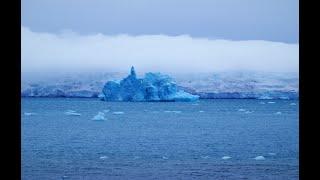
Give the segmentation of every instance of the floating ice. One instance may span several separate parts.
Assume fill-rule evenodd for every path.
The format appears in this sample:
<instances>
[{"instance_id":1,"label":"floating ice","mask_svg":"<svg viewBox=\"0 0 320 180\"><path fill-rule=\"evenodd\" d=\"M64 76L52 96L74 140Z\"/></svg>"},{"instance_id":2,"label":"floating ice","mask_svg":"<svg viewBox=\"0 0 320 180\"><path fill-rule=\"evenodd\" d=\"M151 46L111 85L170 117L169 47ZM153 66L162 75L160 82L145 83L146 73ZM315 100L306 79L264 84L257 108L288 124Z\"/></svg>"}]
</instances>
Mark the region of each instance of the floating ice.
<instances>
[{"instance_id":1,"label":"floating ice","mask_svg":"<svg viewBox=\"0 0 320 180\"><path fill-rule=\"evenodd\" d=\"M105 114L102 112L98 112L98 114L93 117L92 120L97 121L101 121L105 120Z\"/></svg>"},{"instance_id":2,"label":"floating ice","mask_svg":"<svg viewBox=\"0 0 320 180\"><path fill-rule=\"evenodd\" d=\"M158 73L146 73L144 78L142 79L137 78L136 73L132 66L130 75L123 79L119 82L113 81L108 81L104 86L102 92L104 96L102 100L109 101L195 101L199 99L199 95L193 95L184 91L179 88L174 80L169 76Z\"/></svg>"},{"instance_id":3,"label":"floating ice","mask_svg":"<svg viewBox=\"0 0 320 180\"><path fill-rule=\"evenodd\" d=\"M108 159L110 157L106 156L101 156L100 159L105 160L103 159Z\"/></svg>"},{"instance_id":4,"label":"floating ice","mask_svg":"<svg viewBox=\"0 0 320 180\"><path fill-rule=\"evenodd\" d=\"M229 156L223 156L222 159L225 160L231 159L231 157Z\"/></svg>"},{"instance_id":5,"label":"floating ice","mask_svg":"<svg viewBox=\"0 0 320 180\"><path fill-rule=\"evenodd\" d=\"M268 153L268 155L273 156L277 155L275 154L277 153Z\"/></svg>"},{"instance_id":6,"label":"floating ice","mask_svg":"<svg viewBox=\"0 0 320 180\"><path fill-rule=\"evenodd\" d=\"M81 116L81 114L76 112L77 111L69 110L65 112L66 115L73 116Z\"/></svg>"},{"instance_id":7,"label":"floating ice","mask_svg":"<svg viewBox=\"0 0 320 180\"><path fill-rule=\"evenodd\" d=\"M281 115L283 113L279 112L274 113L277 115Z\"/></svg>"},{"instance_id":8,"label":"floating ice","mask_svg":"<svg viewBox=\"0 0 320 180\"><path fill-rule=\"evenodd\" d=\"M109 111L111 110L107 109L102 111L105 113L111 112Z\"/></svg>"},{"instance_id":9,"label":"floating ice","mask_svg":"<svg viewBox=\"0 0 320 180\"><path fill-rule=\"evenodd\" d=\"M164 156L163 155L162 159L168 159L168 157Z\"/></svg>"},{"instance_id":10,"label":"floating ice","mask_svg":"<svg viewBox=\"0 0 320 180\"><path fill-rule=\"evenodd\" d=\"M113 112L114 115L119 115L124 114L124 112L118 111L117 112Z\"/></svg>"},{"instance_id":11,"label":"floating ice","mask_svg":"<svg viewBox=\"0 0 320 180\"><path fill-rule=\"evenodd\" d=\"M244 109L238 109L238 111L243 112L247 110Z\"/></svg>"},{"instance_id":12,"label":"floating ice","mask_svg":"<svg viewBox=\"0 0 320 180\"><path fill-rule=\"evenodd\" d=\"M290 103L290 105L295 106L297 104L295 103Z\"/></svg>"},{"instance_id":13,"label":"floating ice","mask_svg":"<svg viewBox=\"0 0 320 180\"><path fill-rule=\"evenodd\" d=\"M36 115L36 113L32 113L26 112L23 114L26 116L32 116Z\"/></svg>"},{"instance_id":14,"label":"floating ice","mask_svg":"<svg viewBox=\"0 0 320 180\"><path fill-rule=\"evenodd\" d=\"M257 160L265 160L265 157L261 156L258 156L253 159Z\"/></svg>"},{"instance_id":15,"label":"floating ice","mask_svg":"<svg viewBox=\"0 0 320 180\"><path fill-rule=\"evenodd\" d=\"M166 113L181 113L181 111L163 111Z\"/></svg>"},{"instance_id":16,"label":"floating ice","mask_svg":"<svg viewBox=\"0 0 320 180\"><path fill-rule=\"evenodd\" d=\"M274 104L276 102L271 101L267 102L270 104Z\"/></svg>"},{"instance_id":17,"label":"floating ice","mask_svg":"<svg viewBox=\"0 0 320 180\"><path fill-rule=\"evenodd\" d=\"M206 159L207 159L211 156L201 156L201 158Z\"/></svg>"}]
</instances>

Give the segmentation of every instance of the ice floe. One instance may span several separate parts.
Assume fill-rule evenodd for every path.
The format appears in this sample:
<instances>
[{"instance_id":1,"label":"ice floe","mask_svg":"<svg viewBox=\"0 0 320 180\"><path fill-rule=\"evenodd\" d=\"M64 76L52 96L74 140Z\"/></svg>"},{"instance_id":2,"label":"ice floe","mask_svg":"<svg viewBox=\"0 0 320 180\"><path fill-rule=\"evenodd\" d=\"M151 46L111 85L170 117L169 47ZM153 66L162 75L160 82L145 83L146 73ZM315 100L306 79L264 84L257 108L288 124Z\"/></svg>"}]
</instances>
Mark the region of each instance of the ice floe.
<instances>
[{"instance_id":1,"label":"ice floe","mask_svg":"<svg viewBox=\"0 0 320 180\"><path fill-rule=\"evenodd\" d=\"M102 112L98 112L98 114L93 117L92 120L97 121L101 121L105 120L105 114Z\"/></svg>"},{"instance_id":2,"label":"ice floe","mask_svg":"<svg viewBox=\"0 0 320 180\"><path fill-rule=\"evenodd\" d=\"M117 111L112 113L115 115L120 115L125 113L121 111Z\"/></svg>"},{"instance_id":3,"label":"ice floe","mask_svg":"<svg viewBox=\"0 0 320 180\"><path fill-rule=\"evenodd\" d=\"M227 156L223 156L222 159L225 160L231 159L233 157Z\"/></svg>"},{"instance_id":4,"label":"ice floe","mask_svg":"<svg viewBox=\"0 0 320 180\"><path fill-rule=\"evenodd\" d=\"M263 156L258 156L253 159L257 160L265 160L265 157Z\"/></svg>"}]
</instances>

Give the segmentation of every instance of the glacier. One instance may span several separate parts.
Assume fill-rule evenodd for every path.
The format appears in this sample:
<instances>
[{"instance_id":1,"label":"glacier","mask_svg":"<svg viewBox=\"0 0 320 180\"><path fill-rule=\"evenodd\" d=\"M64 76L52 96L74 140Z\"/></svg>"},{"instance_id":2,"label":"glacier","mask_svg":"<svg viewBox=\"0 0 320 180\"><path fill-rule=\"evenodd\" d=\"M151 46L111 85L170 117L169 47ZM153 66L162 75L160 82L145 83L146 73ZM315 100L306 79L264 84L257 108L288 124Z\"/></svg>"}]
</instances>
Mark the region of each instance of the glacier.
<instances>
[{"instance_id":1,"label":"glacier","mask_svg":"<svg viewBox=\"0 0 320 180\"><path fill-rule=\"evenodd\" d=\"M178 88L176 83L170 76L159 73L146 73L143 79L138 79L134 67L131 67L130 75L120 81L108 81L104 86L102 92L102 97L100 94L100 98L105 101L195 101L199 99L199 95L193 95L182 90Z\"/></svg>"}]
</instances>

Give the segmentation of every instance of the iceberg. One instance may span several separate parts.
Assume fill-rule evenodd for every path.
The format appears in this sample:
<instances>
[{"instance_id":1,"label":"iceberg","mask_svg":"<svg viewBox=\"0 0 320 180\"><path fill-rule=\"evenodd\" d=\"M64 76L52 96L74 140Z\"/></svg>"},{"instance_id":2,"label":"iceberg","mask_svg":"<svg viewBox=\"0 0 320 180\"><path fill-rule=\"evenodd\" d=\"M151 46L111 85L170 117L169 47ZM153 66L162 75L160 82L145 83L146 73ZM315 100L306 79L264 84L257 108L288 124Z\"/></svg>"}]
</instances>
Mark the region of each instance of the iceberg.
<instances>
[{"instance_id":1,"label":"iceberg","mask_svg":"<svg viewBox=\"0 0 320 180\"><path fill-rule=\"evenodd\" d=\"M102 91L103 97L99 96L105 101L188 101L195 101L199 99L199 95L193 95L184 91L179 89L177 85L173 79L167 75L165 75L158 73L146 73L144 78L142 79L137 78L136 73L133 66L131 67L131 71L130 75L120 81L108 81L104 86Z\"/></svg>"}]
</instances>

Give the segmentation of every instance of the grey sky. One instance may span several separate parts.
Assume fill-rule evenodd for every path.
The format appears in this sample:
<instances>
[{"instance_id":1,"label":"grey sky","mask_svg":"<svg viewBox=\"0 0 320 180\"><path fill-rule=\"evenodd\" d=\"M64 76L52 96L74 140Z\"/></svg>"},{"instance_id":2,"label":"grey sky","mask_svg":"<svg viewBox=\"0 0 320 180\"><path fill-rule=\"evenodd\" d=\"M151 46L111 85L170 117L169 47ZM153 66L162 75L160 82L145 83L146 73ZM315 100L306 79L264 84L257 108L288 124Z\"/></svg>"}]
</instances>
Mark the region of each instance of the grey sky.
<instances>
[{"instance_id":1,"label":"grey sky","mask_svg":"<svg viewBox=\"0 0 320 180\"><path fill-rule=\"evenodd\" d=\"M36 32L42 32L57 33L68 28L83 35L101 33L108 35L122 34L137 35L158 34L171 35L176 35L187 34L193 37L201 37L213 39L246 40L262 40L293 43L298 43L298 0L22 0L22 25Z\"/></svg>"}]
</instances>

